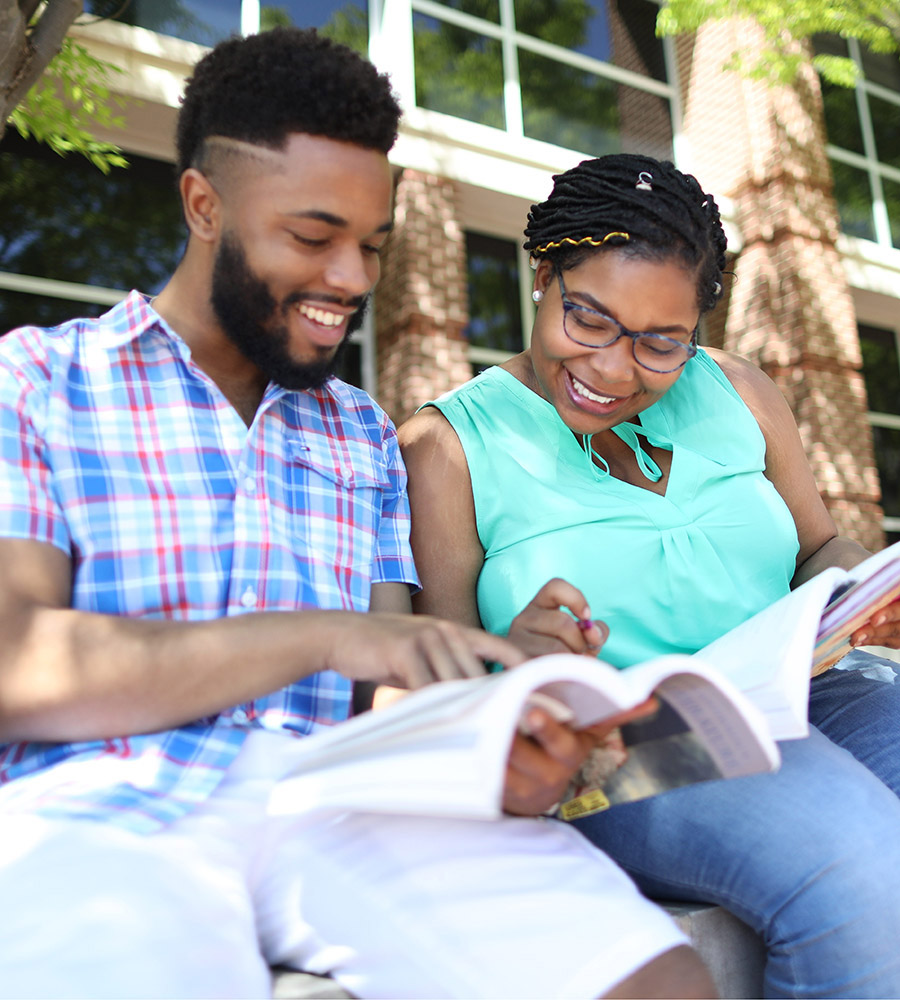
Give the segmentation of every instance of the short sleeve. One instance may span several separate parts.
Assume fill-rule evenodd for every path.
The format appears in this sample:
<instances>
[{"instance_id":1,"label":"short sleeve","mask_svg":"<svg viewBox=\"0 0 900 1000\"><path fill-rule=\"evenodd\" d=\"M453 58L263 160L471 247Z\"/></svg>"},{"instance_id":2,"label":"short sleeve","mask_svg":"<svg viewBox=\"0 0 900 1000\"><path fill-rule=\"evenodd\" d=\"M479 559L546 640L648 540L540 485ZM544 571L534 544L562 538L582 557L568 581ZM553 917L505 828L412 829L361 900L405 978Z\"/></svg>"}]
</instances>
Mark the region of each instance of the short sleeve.
<instances>
[{"instance_id":1,"label":"short sleeve","mask_svg":"<svg viewBox=\"0 0 900 1000\"><path fill-rule=\"evenodd\" d=\"M55 494L52 470L45 441L41 429L45 425L49 387L45 377L41 385L34 377L42 372L42 366L35 363L20 365L8 355L0 359L0 538L28 539L52 544L70 554L71 542L64 515Z\"/></svg>"},{"instance_id":2,"label":"short sleeve","mask_svg":"<svg viewBox=\"0 0 900 1000\"><path fill-rule=\"evenodd\" d=\"M392 424L387 421L383 441L383 452L389 480L382 494L382 507L377 549L373 563L372 583L403 582L418 590L420 586L412 555L409 539L410 533L410 511L407 493L407 475L399 450L396 432Z\"/></svg>"}]
</instances>

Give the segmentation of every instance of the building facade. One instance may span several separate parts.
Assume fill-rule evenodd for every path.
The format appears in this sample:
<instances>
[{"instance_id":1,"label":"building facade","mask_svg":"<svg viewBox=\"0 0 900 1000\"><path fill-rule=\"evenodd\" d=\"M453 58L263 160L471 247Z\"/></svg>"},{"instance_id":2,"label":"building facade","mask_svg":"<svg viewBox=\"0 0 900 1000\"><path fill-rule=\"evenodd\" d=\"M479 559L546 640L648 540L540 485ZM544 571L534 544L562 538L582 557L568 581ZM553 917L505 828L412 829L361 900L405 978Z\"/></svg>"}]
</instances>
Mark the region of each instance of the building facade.
<instances>
[{"instance_id":1,"label":"building facade","mask_svg":"<svg viewBox=\"0 0 900 1000\"><path fill-rule=\"evenodd\" d=\"M724 302L704 323L702 342L736 351L761 365L778 382L797 418L820 489L841 530L874 549L900 537L900 63L833 37L816 40L819 49L851 56L862 71L856 90L825 89L809 64L794 86L772 88L721 69L732 51L752 52L762 44L752 25L740 20L709 24L692 37L662 40L655 37L656 0L295 0L262 6L258 0L134 0L126 5L96 0L72 32L94 54L122 68L113 85L123 101L124 130L106 136L124 147L132 165L105 176L84 161L64 160L9 133L0 144L0 331L25 322L49 322L104 309L131 287L157 292L178 258L185 237L174 192L172 133L183 80L206 46L236 31L251 32L280 22L316 27L365 53L390 74L405 113L392 159L396 175L396 221L369 326L358 335L344 375L369 389L395 419L526 345L532 310L528 261L519 244L528 207L548 194L552 176L586 157L624 150L671 158L715 194L722 207L733 258Z\"/></svg>"}]
</instances>

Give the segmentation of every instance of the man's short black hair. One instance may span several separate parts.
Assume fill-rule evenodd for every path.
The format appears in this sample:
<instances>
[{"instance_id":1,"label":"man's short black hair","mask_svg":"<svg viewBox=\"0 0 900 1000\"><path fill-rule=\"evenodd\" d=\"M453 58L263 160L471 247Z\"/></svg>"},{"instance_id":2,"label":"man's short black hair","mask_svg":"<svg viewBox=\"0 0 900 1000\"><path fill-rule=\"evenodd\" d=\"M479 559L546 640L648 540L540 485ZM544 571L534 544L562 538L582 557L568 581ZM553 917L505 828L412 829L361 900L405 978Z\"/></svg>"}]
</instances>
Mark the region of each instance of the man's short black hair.
<instances>
[{"instance_id":1,"label":"man's short black hair","mask_svg":"<svg viewBox=\"0 0 900 1000\"><path fill-rule=\"evenodd\" d=\"M197 63L184 95L176 135L178 175L198 161L207 137L222 136L281 150L291 133L305 133L348 142L387 153L395 141L401 111L385 75L351 49L318 34L315 29L277 28L263 33L223 41Z\"/></svg>"}]
</instances>

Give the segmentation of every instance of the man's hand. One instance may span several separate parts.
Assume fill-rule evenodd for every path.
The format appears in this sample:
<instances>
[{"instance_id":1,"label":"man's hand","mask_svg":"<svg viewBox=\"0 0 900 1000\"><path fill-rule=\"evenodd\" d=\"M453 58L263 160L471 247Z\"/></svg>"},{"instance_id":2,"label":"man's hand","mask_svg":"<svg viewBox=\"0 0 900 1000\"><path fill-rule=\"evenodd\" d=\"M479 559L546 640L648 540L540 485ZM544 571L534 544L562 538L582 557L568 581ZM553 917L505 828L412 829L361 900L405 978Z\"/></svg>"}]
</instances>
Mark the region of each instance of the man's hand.
<instances>
[{"instance_id":1,"label":"man's hand","mask_svg":"<svg viewBox=\"0 0 900 1000\"><path fill-rule=\"evenodd\" d=\"M637 706L586 729L576 731L557 721L543 709L531 708L524 719L531 735L516 734L509 756L503 802L504 811L515 815L530 816L542 814L559 802L568 785L593 748L603 745L607 738L621 725L653 714L659 706L656 700L651 698Z\"/></svg>"},{"instance_id":2,"label":"man's hand","mask_svg":"<svg viewBox=\"0 0 900 1000\"><path fill-rule=\"evenodd\" d=\"M584 594L563 579L555 578L547 582L511 624L508 638L531 657L560 652L570 652L595 656L608 637L608 628L604 623L593 621Z\"/></svg>"},{"instance_id":3,"label":"man's hand","mask_svg":"<svg viewBox=\"0 0 900 1000\"><path fill-rule=\"evenodd\" d=\"M325 666L355 680L380 682L402 688L415 689L436 681L480 676L485 673L485 661L495 661L510 669L525 661L523 653L507 640L482 631L435 618L402 614L370 613L359 617L337 631Z\"/></svg>"}]
</instances>

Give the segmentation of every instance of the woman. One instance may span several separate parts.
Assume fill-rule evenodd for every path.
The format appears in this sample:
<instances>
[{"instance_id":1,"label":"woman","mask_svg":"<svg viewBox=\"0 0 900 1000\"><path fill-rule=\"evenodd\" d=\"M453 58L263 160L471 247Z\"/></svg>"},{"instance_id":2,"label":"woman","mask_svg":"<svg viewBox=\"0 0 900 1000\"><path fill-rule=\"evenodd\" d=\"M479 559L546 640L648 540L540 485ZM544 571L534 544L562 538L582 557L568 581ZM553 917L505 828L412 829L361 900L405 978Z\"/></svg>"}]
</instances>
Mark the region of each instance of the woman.
<instances>
[{"instance_id":1,"label":"woman","mask_svg":"<svg viewBox=\"0 0 900 1000\"><path fill-rule=\"evenodd\" d=\"M420 411L400 431L410 478L414 551L423 585L416 609L507 634L531 656L564 649L596 655L620 668L666 652L693 652L829 565L851 567L868 553L839 536L817 490L789 409L769 379L745 360L696 346L698 322L721 298L726 241L714 200L689 176L648 156L618 155L585 162L556 178L553 192L529 214L525 246L533 258L536 313L530 348ZM581 831L627 869L651 897L716 901L759 931L768 949L765 990L769 996L900 996L900 752L900 689L891 664L856 650L811 685L809 738L781 743L783 766L777 774L695 785L579 820ZM900 646L900 610L893 605L854 635L854 643Z\"/></svg>"}]
</instances>

